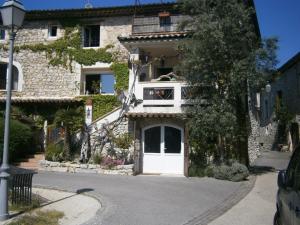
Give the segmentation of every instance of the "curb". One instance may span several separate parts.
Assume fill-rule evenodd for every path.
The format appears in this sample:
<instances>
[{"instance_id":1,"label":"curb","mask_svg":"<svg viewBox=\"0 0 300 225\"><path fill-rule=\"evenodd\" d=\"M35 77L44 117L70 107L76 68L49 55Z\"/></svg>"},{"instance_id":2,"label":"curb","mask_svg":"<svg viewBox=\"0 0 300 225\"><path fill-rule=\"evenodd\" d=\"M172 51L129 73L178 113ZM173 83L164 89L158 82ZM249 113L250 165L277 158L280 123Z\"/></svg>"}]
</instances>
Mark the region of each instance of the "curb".
<instances>
[{"instance_id":1,"label":"curb","mask_svg":"<svg viewBox=\"0 0 300 225\"><path fill-rule=\"evenodd\" d=\"M254 186L256 181L256 176L250 176L248 181L243 182L238 189L238 191L233 193L226 198L221 203L214 207L210 209L209 209L200 215L194 218L183 224L184 225L206 225L208 224L225 213L247 196Z\"/></svg>"},{"instance_id":2,"label":"curb","mask_svg":"<svg viewBox=\"0 0 300 225\"><path fill-rule=\"evenodd\" d=\"M76 193L76 192L65 189L63 189L55 187L39 185L33 185L33 188L38 188L48 190L52 190L71 193L83 195L90 197L94 199L99 202L100 206L100 207L97 211L94 217L95 217L104 211L105 207L106 209L105 205L99 197L93 194L89 193ZM86 222L82 224L84 224L89 221L86 221ZM89 219L92 220L93 220L93 218Z\"/></svg>"}]
</instances>

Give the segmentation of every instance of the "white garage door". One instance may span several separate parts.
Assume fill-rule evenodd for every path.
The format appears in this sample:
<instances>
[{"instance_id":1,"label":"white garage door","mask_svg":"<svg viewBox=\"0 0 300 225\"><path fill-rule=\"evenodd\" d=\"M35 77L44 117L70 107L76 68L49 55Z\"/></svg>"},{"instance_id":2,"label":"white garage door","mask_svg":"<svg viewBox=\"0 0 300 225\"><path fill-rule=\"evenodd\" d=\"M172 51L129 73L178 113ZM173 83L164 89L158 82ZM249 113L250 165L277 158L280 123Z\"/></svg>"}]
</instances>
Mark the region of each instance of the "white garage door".
<instances>
[{"instance_id":1,"label":"white garage door","mask_svg":"<svg viewBox=\"0 0 300 225\"><path fill-rule=\"evenodd\" d=\"M143 128L143 173L148 174L175 174L184 175L184 152L183 131L182 129L174 126L168 125L157 125L159 126L154 126Z\"/></svg>"}]
</instances>

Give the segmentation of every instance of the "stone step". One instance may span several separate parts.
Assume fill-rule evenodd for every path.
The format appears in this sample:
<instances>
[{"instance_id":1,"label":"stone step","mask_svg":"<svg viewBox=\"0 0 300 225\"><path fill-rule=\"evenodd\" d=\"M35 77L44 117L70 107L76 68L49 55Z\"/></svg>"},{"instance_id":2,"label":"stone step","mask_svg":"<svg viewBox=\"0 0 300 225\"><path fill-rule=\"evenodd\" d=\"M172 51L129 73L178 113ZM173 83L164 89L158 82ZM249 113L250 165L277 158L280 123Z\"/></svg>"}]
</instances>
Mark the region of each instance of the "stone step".
<instances>
[{"instance_id":1,"label":"stone step","mask_svg":"<svg viewBox=\"0 0 300 225\"><path fill-rule=\"evenodd\" d=\"M26 169L37 170L38 170L39 165L39 161L45 159L45 155L42 153L36 153L38 154L31 155L26 158L19 161L20 162L15 163L15 166Z\"/></svg>"}]
</instances>

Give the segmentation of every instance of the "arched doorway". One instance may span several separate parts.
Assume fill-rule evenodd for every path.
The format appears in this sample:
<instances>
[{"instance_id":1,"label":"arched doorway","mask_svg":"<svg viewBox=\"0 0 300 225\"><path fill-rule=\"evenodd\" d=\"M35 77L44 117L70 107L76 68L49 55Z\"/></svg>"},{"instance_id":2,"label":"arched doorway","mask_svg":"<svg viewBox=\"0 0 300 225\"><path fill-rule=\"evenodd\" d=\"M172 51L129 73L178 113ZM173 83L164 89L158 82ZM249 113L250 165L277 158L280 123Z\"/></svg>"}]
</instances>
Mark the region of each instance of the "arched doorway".
<instances>
[{"instance_id":1,"label":"arched doorway","mask_svg":"<svg viewBox=\"0 0 300 225\"><path fill-rule=\"evenodd\" d=\"M143 173L150 173L177 174L184 175L184 148L183 133L183 129L176 126L170 125L155 125L143 129Z\"/></svg>"}]
</instances>

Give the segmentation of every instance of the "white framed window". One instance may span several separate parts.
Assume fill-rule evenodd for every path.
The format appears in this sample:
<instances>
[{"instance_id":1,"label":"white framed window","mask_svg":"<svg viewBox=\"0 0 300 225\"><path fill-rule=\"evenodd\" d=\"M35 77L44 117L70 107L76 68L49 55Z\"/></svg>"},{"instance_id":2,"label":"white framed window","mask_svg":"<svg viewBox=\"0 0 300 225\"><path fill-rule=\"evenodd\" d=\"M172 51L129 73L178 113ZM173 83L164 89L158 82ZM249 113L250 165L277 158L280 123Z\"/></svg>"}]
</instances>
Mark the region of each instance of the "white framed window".
<instances>
[{"instance_id":1,"label":"white framed window","mask_svg":"<svg viewBox=\"0 0 300 225\"><path fill-rule=\"evenodd\" d=\"M58 34L58 26L56 25L49 25L48 32L48 37L51 38L57 38Z\"/></svg>"},{"instance_id":2,"label":"white framed window","mask_svg":"<svg viewBox=\"0 0 300 225\"><path fill-rule=\"evenodd\" d=\"M0 90L6 90L7 74L8 64L6 63L0 63ZM19 72L16 66L13 66L12 77L12 87L11 87L13 91L18 91L19 89Z\"/></svg>"},{"instance_id":3,"label":"white framed window","mask_svg":"<svg viewBox=\"0 0 300 225\"><path fill-rule=\"evenodd\" d=\"M6 33L5 29L1 28L0 29L0 41L2 41L6 40Z\"/></svg>"},{"instance_id":4,"label":"white framed window","mask_svg":"<svg viewBox=\"0 0 300 225\"><path fill-rule=\"evenodd\" d=\"M84 90L84 94L86 95L93 94L102 94L113 95L115 94L114 90L115 82L115 76L112 74L108 73L104 73L98 74L95 73L91 74L85 74Z\"/></svg>"},{"instance_id":5,"label":"white framed window","mask_svg":"<svg viewBox=\"0 0 300 225\"><path fill-rule=\"evenodd\" d=\"M83 27L83 47L100 47L100 25L88 25Z\"/></svg>"}]
</instances>

